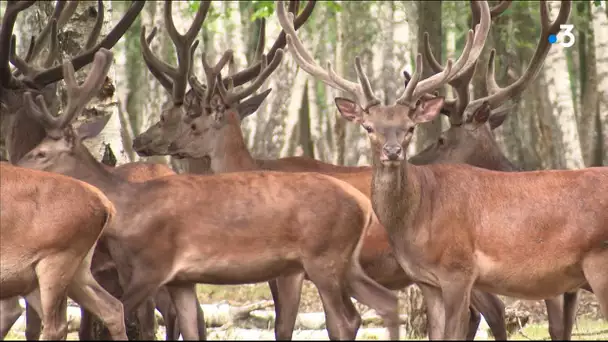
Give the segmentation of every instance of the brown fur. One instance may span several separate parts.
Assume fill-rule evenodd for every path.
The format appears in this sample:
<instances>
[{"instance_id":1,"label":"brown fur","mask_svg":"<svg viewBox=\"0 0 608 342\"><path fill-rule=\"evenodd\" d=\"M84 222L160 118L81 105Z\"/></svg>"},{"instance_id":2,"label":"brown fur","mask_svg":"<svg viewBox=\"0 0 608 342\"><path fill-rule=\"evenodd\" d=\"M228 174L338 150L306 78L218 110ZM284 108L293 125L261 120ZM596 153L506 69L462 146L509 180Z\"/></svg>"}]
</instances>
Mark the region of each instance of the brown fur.
<instances>
[{"instance_id":1,"label":"brown fur","mask_svg":"<svg viewBox=\"0 0 608 342\"><path fill-rule=\"evenodd\" d=\"M94 312L109 325L114 339L126 339L121 303L106 292L94 279L90 271L92 252L99 237L111 222L116 212L111 202L97 189L87 184L64 176L16 167L4 162L0 162L2 227L0 239L0 247L2 259L1 286L1 299L30 294L39 288L44 327L42 331L42 339L65 339L67 334L66 309L66 294ZM23 242L15 245L16 240Z\"/></svg>"},{"instance_id":2,"label":"brown fur","mask_svg":"<svg viewBox=\"0 0 608 342\"><path fill-rule=\"evenodd\" d=\"M218 124L213 121L213 114L204 114L191 122L185 117L181 128L178 123L168 130L158 130L158 126L141 134L148 134L147 139L154 141L153 146L162 145L150 137L158 135L160 141L169 141L169 137L177 137L177 131L184 131L182 138L176 141L175 146L179 152L184 152L193 157L204 158L210 157L212 169L229 172L260 169L258 161L253 160L248 151L241 131L239 118L243 116L232 110L219 116L225 117L225 121ZM376 221L366 235L360 257L361 266L371 278L391 289L400 289L413 283L412 279L405 274L397 262L389 245L388 238L385 229ZM310 158L292 157L276 160L265 165L277 171L291 172L308 171L325 172L352 185L370 198L371 167L357 167L333 166ZM277 290L277 283L272 281L270 285L274 296L277 313L277 322L275 328L278 340L291 338L295 322L285 322L284 315L294 319L298 304L293 293L301 291L301 283L292 283L293 289L287 288L282 291L284 296L291 299L280 300L281 292ZM506 331L504 327L504 307L497 298L489 298L493 295L474 291L477 306L490 324L497 339L506 339ZM198 130L190 135L191 123L195 124ZM151 146L146 148L147 153L156 153L155 148ZM348 170L348 173L330 172L335 170ZM469 338L473 339L476 329L470 332ZM470 324L475 327L479 324L478 320ZM168 147L164 146L160 152L167 151ZM204 137L197 133L205 131ZM293 163L300 160L304 162L297 164ZM249 101L257 101L254 97ZM495 309L492 305L499 305Z\"/></svg>"}]
</instances>

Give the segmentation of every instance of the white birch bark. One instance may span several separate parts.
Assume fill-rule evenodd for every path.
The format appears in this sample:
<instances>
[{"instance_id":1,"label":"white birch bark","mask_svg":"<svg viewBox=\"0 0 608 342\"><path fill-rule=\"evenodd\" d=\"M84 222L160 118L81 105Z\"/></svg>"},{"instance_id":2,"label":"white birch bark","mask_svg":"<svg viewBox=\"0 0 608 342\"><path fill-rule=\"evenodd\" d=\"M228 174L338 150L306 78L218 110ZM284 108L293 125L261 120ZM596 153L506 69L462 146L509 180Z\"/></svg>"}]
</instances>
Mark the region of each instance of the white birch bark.
<instances>
[{"instance_id":1,"label":"white birch bark","mask_svg":"<svg viewBox=\"0 0 608 342\"><path fill-rule=\"evenodd\" d=\"M286 140L282 146L280 152L281 157L289 156L289 151L292 145L297 144L296 135L297 137L297 132L296 128L299 120L299 111L304 91L307 78L304 71L298 70L292 89L290 98L287 104L287 115L285 116L284 127Z\"/></svg>"},{"instance_id":2,"label":"white birch bark","mask_svg":"<svg viewBox=\"0 0 608 342\"><path fill-rule=\"evenodd\" d=\"M110 115L110 119L104 129L97 137L85 140L84 144L99 161L103 155L106 143L110 146L117 160L117 166L129 160L123 150L123 142L121 132L121 124L119 115L118 100L116 90L112 95L101 99L98 97L93 98L89 103L86 108L92 110L92 114L96 110L99 116ZM69 32L72 34L66 34L67 39L73 39L70 45L65 42L59 46L78 46L79 50L84 44L95 23L95 17L86 14L90 7L96 9L97 5L97 1L80 1L74 14L65 26L63 32ZM110 1L103 4L105 8L104 21L100 35L99 40L103 39L113 27L115 23L112 16L112 5ZM81 69L77 74L77 80L82 83L90 70L91 64ZM113 84L116 77L116 65L113 63L107 75ZM63 59L68 59L80 51L61 51ZM84 114L88 111L85 108Z\"/></svg>"},{"instance_id":3,"label":"white birch bark","mask_svg":"<svg viewBox=\"0 0 608 342\"><path fill-rule=\"evenodd\" d=\"M544 64L544 76L547 83L547 89L551 103L553 107L553 116L557 120L563 144L563 152L565 159L563 167L570 169L584 168L584 164L576 121L574 104L570 88L568 71L565 50L558 44L554 44L550 50ZM559 11L560 1L550 1L550 11L553 19Z\"/></svg>"},{"instance_id":4,"label":"white birch bark","mask_svg":"<svg viewBox=\"0 0 608 342\"><path fill-rule=\"evenodd\" d=\"M593 17L593 27L595 34L595 46L597 73L598 80L599 108L599 114L601 126L603 149L603 165L608 165L608 17L605 12L604 8L592 5Z\"/></svg>"}]
</instances>

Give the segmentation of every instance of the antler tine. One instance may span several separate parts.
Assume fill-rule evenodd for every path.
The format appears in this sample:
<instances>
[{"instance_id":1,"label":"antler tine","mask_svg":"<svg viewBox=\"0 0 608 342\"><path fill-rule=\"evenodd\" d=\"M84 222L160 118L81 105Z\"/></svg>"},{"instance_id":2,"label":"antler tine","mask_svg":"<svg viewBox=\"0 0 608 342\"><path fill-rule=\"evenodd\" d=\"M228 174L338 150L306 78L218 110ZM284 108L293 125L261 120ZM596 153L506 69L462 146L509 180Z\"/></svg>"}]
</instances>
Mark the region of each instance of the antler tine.
<instances>
[{"instance_id":1,"label":"antler tine","mask_svg":"<svg viewBox=\"0 0 608 342\"><path fill-rule=\"evenodd\" d=\"M113 56L111 52L102 48L96 53L92 68L82 86L78 86L75 76L74 68L69 60L62 65L65 76L66 88L68 96L68 103L62 116L58 117L53 117L45 102L42 93L36 97L37 105L32 98L32 93L28 91L24 93L24 100L27 111L31 116L42 124L48 134L53 135L56 130L60 130L66 127L71 121L100 89L111 65Z\"/></svg>"},{"instance_id":2,"label":"antler tine","mask_svg":"<svg viewBox=\"0 0 608 342\"><path fill-rule=\"evenodd\" d=\"M38 104L34 103L31 92L28 91L24 93L24 103L27 113L36 120L44 127L47 132L54 130L58 127L59 120L52 115L45 102L42 94L36 96L36 101Z\"/></svg>"},{"instance_id":3,"label":"antler tine","mask_svg":"<svg viewBox=\"0 0 608 342\"><path fill-rule=\"evenodd\" d=\"M327 63L327 71L318 65L303 45L296 33L293 17L291 13L286 13L283 1L278 1L277 8L277 13L280 24L287 36L287 44L292 55L300 67L308 73L322 81L329 86L342 91L348 92L356 98L360 106L366 109L381 102L373 95L371 88L363 90L363 87L369 87L369 82L360 65L360 61L358 57L355 58L355 64L360 83L352 82L340 77L334 72L330 62Z\"/></svg>"},{"instance_id":4,"label":"antler tine","mask_svg":"<svg viewBox=\"0 0 608 342\"><path fill-rule=\"evenodd\" d=\"M95 55L92 68L82 85L80 87L76 80L74 67L70 61L64 62L63 67L64 79L66 84L66 88L68 101L63 114L60 118L58 124L58 128L63 128L70 123L73 119L100 90L102 86L113 61L113 55L111 51L101 48Z\"/></svg>"},{"instance_id":5,"label":"antler tine","mask_svg":"<svg viewBox=\"0 0 608 342\"><path fill-rule=\"evenodd\" d=\"M16 54L16 38L13 34L9 60L15 66L17 70L13 75L16 77L23 73L27 77L31 77L42 71L33 64L28 62L36 58L37 52L35 51L37 46L42 46L41 42L44 42L49 35L49 33L44 33L39 36L44 38L38 41L33 36L25 59L23 59ZM58 38L57 36L58 28L57 18L52 18L47 25L51 30L44 29L50 32L51 41L49 46L49 50L46 58L42 65L45 69L51 67L59 55ZM41 51L41 47L40 49L37 51Z\"/></svg>"},{"instance_id":6,"label":"antler tine","mask_svg":"<svg viewBox=\"0 0 608 342\"><path fill-rule=\"evenodd\" d=\"M511 4L512 0L501 0L499 3L490 9L491 16L491 20L497 17L507 10ZM475 24L477 23L476 21Z\"/></svg>"},{"instance_id":7,"label":"antler tine","mask_svg":"<svg viewBox=\"0 0 608 342\"><path fill-rule=\"evenodd\" d=\"M258 75L260 71L260 64L255 64L234 74L231 78L235 86L243 85ZM316 0L309 0L303 9L293 22L294 31L295 30L299 29L308 19L312 13L316 4ZM287 43L287 36L285 30L283 29L269 51L266 55L267 62L271 61L278 50L279 49L284 49ZM290 1L288 11L297 14L298 8L298 1ZM228 80L224 80L226 83Z\"/></svg>"},{"instance_id":8,"label":"antler tine","mask_svg":"<svg viewBox=\"0 0 608 342\"><path fill-rule=\"evenodd\" d=\"M546 1L541 1L541 36L531 61L523 75L516 81L510 85L504 88L500 88L496 82L494 72L494 52L492 52L489 60L486 78L486 85L491 92L487 97L482 98L471 101L467 107L467 111L471 111L487 100L493 109L499 106L505 101L519 95L527 86L531 82L536 78L551 47L548 38L550 34L557 34L561 24L565 23L569 16L571 8L571 1L568 0L562 1L559 12L555 21L550 22Z\"/></svg>"},{"instance_id":9,"label":"antler tine","mask_svg":"<svg viewBox=\"0 0 608 342\"><path fill-rule=\"evenodd\" d=\"M200 31L210 6L210 1L205 1L201 3L192 24L188 30L184 35L179 34L175 26L172 15L172 0L166 0L164 16L167 32L174 44L177 53L178 61L178 65L177 69L173 68L167 74L174 79L173 95L174 103L181 103L185 95L187 80L192 61L190 57L191 55L189 50L194 40Z\"/></svg>"},{"instance_id":10,"label":"antler tine","mask_svg":"<svg viewBox=\"0 0 608 342\"><path fill-rule=\"evenodd\" d=\"M200 88L197 90L202 96L204 93L204 103L209 103L214 92L216 87L218 76L224 67L233 57L234 52L230 49L226 50L218 62L212 68L209 64L206 59L206 55L204 52L202 55L202 62L207 84L205 89ZM191 79L196 79L196 77L192 74Z\"/></svg>"},{"instance_id":11,"label":"antler tine","mask_svg":"<svg viewBox=\"0 0 608 342\"><path fill-rule=\"evenodd\" d=\"M95 53L101 48L110 49L113 47L129 28L143 8L145 1L133 1L130 7L125 14L108 35L93 47L72 58L71 61L76 71L80 69L91 62L94 58ZM45 86L63 79L62 65L58 65L49 69L45 69L45 70L36 74L32 79L34 83L40 86Z\"/></svg>"},{"instance_id":12,"label":"antler tine","mask_svg":"<svg viewBox=\"0 0 608 342\"><path fill-rule=\"evenodd\" d=\"M146 27L143 25L140 34L140 42L142 53L143 59L149 70L153 75L170 94L173 88L173 81L167 76L162 72L165 66L169 67L166 63L156 57L152 52L150 48L151 41L153 40L157 32L157 28L155 26L146 38Z\"/></svg>"},{"instance_id":13,"label":"antler tine","mask_svg":"<svg viewBox=\"0 0 608 342\"><path fill-rule=\"evenodd\" d=\"M149 44L156 33L155 27L149 36L146 40L145 30L144 26L140 35L140 42L142 49L142 54L148 68L164 87L171 92L174 103L178 105L182 103L184 99L190 73L193 53L199 43L195 39L202 27L210 6L210 1L203 1L200 5L196 15L188 31L183 36L178 32L175 26L172 15L172 0L166 0L164 14L165 23L167 32L173 43L177 54L177 67L174 67L163 61L151 51Z\"/></svg>"},{"instance_id":14,"label":"antler tine","mask_svg":"<svg viewBox=\"0 0 608 342\"><path fill-rule=\"evenodd\" d=\"M56 4L54 11L49 20L36 39L32 41L33 45L30 47L32 51L31 55L26 56L25 61L29 63L30 62L37 58L49 36L53 39L52 35L56 35L56 32L64 26L76 10L78 3L77 1L71 1L59 0ZM56 20L56 30L53 34L53 20Z\"/></svg>"},{"instance_id":15,"label":"antler tine","mask_svg":"<svg viewBox=\"0 0 608 342\"><path fill-rule=\"evenodd\" d=\"M474 66L482 51L485 44L491 23L490 10L487 1L479 2L475 1L480 13L480 24L475 25L475 30L469 30L466 43L462 53L456 62L452 66L452 61L448 60L446 67L440 72L421 81L410 81L403 94L397 101L397 103L413 106L420 97L438 87L455 79L461 78L465 78ZM436 61L429 48L425 47L425 51L428 58ZM422 60L420 55L420 64L416 58L416 73L418 73L418 68L422 68ZM439 69L440 66L438 62L433 65L432 60L430 63L432 68Z\"/></svg>"},{"instance_id":16,"label":"antler tine","mask_svg":"<svg viewBox=\"0 0 608 342\"><path fill-rule=\"evenodd\" d=\"M9 63L11 47L14 43L12 41L14 25L18 15L22 11L30 7L36 1L20 1L8 0L2 20L0 31L0 51L3 51L0 54L0 81L3 87L10 87L16 79L12 76Z\"/></svg>"},{"instance_id":17,"label":"antler tine","mask_svg":"<svg viewBox=\"0 0 608 342\"><path fill-rule=\"evenodd\" d=\"M218 89L223 99L224 103L228 104L237 103L241 100L252 94L257 90L279 65L283 57L283 50L279 49L275 54L270 64L267 65L267 58L262 54L260 73L250 85L238 91L234 91L233 89L227 90L222 81L220 73L218 73ZM230 80L228 83L231 84Z\"/></svg>"}]
</instances>

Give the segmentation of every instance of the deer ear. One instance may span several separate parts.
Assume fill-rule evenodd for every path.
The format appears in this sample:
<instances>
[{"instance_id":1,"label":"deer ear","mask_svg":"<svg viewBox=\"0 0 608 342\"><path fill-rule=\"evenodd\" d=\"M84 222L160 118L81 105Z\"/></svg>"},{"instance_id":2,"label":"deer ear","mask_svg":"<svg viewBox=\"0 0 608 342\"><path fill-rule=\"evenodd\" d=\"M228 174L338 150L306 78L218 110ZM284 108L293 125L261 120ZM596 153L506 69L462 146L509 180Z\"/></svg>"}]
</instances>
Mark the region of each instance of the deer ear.
<instances>
[{"instance_id":1,"label":"deer ear","mask_svg":"<svg viewBox=\"0 0 608 342\"><path fill-rule=\"evenodd\" d=\"M359 123L363 122L363 111L359 105L353 101L345 98L337 97L335 99L335 103L342 117L349 121Z\"/></svg>"},{"instance_id":2,"label":"deer ear","mask_svg":"<svg viewBox=\"0 0 608 342\"><path fill-rule=\"evenodd\" d=\"M412 116L412 118L417 124L431 121L437 117L441 110L445 101L444 97L437 97L427 100L423 100L416 108Z\"/></svg>"},{"instance_id":3,"label":"deer ear","mask_svg":"<svg viewBox=\"0 0 608 342\"><path fill-rule=\"evenodd\" d=\"M507 116L510 111L511 110L500 110L496 112L494 112L490 115L489 120L490 126L492 130L502 125Z\"/></svg>"},{"instance_id":4,"label":"deer ear","mask_svg":"<svg viewBox=\"0 0 608 342\"><path fill-rule=\"evenodd\" d=\"M237 109L240 117L240 121L244 119L255 112L260 106L272 90L271 87L265 91L259 94L253 96L238 104Z\"/></svg>"},{"instance_id":5,"label":"deer ear","mask_svg":"<svg viewBox=\"0 0 608 342\"><path fill-rule=\"evenodd\" d=\"M470 117L466 119L466 123L484 124L487 122L490 116L491 112L491 108L488 102L486 101L485 101L474 111Z\"/></svg>"},{"instance_id":6,"label":"deer ear","mask_svg":"<svg viewBox=\"0 0 608 342\"><path fill-rule=\"evenodd\" d=\"M77 130L77 137L82 140L95 137L103 130L109 121L111 115L107 115L102 117L94 119L93 121L87 122L79 126Z\"/></svg>"}]
</instances>

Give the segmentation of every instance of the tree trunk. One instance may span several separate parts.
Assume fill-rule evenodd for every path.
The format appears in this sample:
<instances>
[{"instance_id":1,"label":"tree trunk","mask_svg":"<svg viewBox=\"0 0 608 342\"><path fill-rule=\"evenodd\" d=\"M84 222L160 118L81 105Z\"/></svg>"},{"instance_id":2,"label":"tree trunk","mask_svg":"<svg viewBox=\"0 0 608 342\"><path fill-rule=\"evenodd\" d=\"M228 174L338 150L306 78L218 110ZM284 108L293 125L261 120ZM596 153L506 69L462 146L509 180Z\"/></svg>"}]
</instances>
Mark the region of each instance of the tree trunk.
<instances>
[{"instance_id":1,"label":"tree trunk","mask_svg":"<svg viewBox=\"0 0 608 342\"><path fill-rule=\"evenodd\" d=\"M424 49L424 41L423 34L428 31L430 45L434 55L438 61L442 61L442 22L441 15L442 1L429 1L419 0L417 3L418 16L419 20L418 22L417 39L418 53L423 53ZM441 118L438 117L431 122L419 125L417 130L416 148L418 151L425 147L429 142L437 139L442 131ZM427 78L434 74L425 57L423 59L423 68L422 79ZM444 95L442 89L440 89L440 94Z\"/></svg>"},{"instance_id":2,"label":"tree trunk","mask_svg":"<svg viewBox=\"0 0 608 342\"><path fill-rule=\"evenodd\" d=\"M597 134L598 140L596 146L596 153L594 165L608 165L608 12L604 12L602 8L593 6L593 25L595 36L595 49L597 72L597 89L598 93L597 122Z\"/></svg>"},{"instance_id":3,"label":"tree trunk","mask_svg":"<svg viewBox=\"0 0 608 342\"><path fill-rule=\"evenodd\" d=\"M418 286L410 286L400 292L403 294L400 298L403 308L407 315L405 318L404 326L407 338L423 338L428 335L427 322L426 305L425 305L421 290Z\"/></svg>"},{"instance_id":4,"label":"tree trunk","mask_svg":"<svg viewBox=\"0 0 608 342\"><path fill-rule=\"evenodd\" d=\"M345 129L346 121L340 117L340 114L335 107L329 110L335 115L335 119L332 133L334 140L333 153L333 163L339 165L344 165L345 159ZM336 26L337 32L336 36L335 59L335 69L338 75L345 75L345 66L348 62L344 54L345 26L348 20L344 20L341 11L336 14ZM344 96L346 94L340 94L340 96Z\"/></svg>"},{"instance_id":5,"label":"tree trunk","mask_svg":"<svg viewBox=\"0 0 608 342\"><path fill-rule=\"evenodd\" d=\"M592 23L592 3L588 1L586 2L578 2L575 9L578 13L580 20L577 26L579 33L577 41L580 62L579 73L581 88L580 94L581 108L578 124L578 131L580 136L580 140L583 159L586 166L601 165L601 159L599 163L595 160L598 137L598 131L596 125L596 115L598 112L599 96L598 89L594 30Z\"/></svg>"},{"instance_id":6,"label":"tree trunk","mask_svg":"<svg viewBox=\"0 0 608 342\"><path fill-rule=\"evenodd\" d=\"M550 49L544 64L544 75L547 82L547 90L551 102L553 106L553 114L557 122L555 138L561 140L563 149L560 154L565 157L559 168L576 169L584 167L578 130L574 113L574 104L569 84L564 80L569 80L568 69L564 48L557 44ZM550 6L552 17L556 17L560 5L560 1L551 1Z\"/></svg>"}]
</instances>

